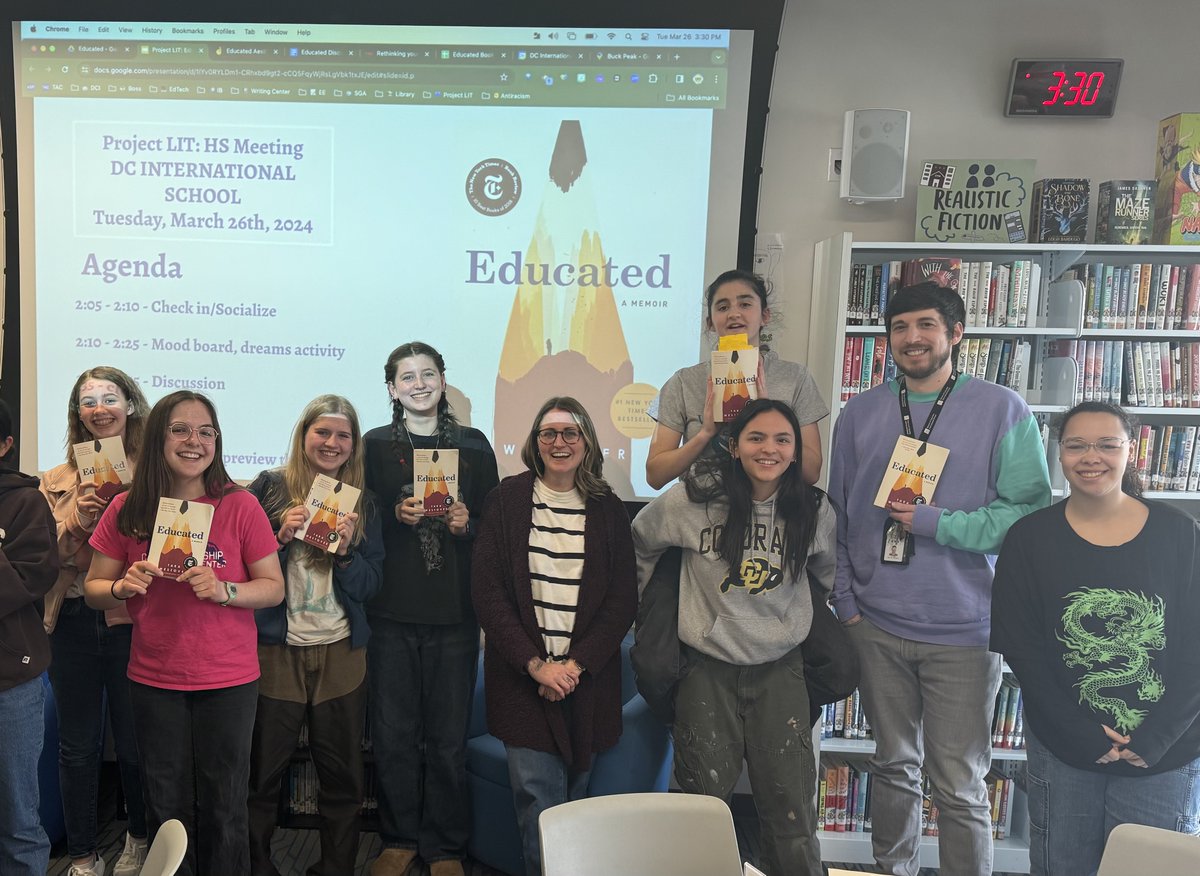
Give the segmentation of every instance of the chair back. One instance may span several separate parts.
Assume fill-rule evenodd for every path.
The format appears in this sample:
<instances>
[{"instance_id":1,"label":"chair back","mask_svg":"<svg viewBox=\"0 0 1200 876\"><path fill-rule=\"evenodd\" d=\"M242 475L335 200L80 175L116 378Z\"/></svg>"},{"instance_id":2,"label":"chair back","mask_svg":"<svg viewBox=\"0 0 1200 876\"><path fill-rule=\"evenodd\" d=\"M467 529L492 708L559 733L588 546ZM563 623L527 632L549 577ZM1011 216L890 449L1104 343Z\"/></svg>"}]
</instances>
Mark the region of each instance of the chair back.
<instances>
[{"instance_id":1,"label":"chair back","mask_svg":"<svg viewBox=\"0 0 1200 876\"><path fill-rule=\"evenodd\" d=\"M656 876L740 876L742 868L732 816L727 805L718 798L676 793L635 793L582 799L546 809L538 820L544 876L612 876L616 874Z\"/></svg>"},{"instance_id":2,"label":"chair back","mask_svg":"<svg viewBox=\"0 0 1200 876\"><path fill-rule=\"evenodd\" d=\"M1200 871L1200 838L1164 829L1125 822L1113 828L1109 835L1098 871L1096 876L1144 876L1149 873L1155 876L1196 876Z\"/></svg>"},{"instance_id":3,"label":"chair back","mask_svg":"<svg viewBox=\"0 0 1200 876\"><path fill-rule=\"evenodd\" d=\"M146 859L139 876L174 876L186 855L188 842L186 830L182 822L172 818L161 825L148 851Z\"/></svg>"}]
</instances>

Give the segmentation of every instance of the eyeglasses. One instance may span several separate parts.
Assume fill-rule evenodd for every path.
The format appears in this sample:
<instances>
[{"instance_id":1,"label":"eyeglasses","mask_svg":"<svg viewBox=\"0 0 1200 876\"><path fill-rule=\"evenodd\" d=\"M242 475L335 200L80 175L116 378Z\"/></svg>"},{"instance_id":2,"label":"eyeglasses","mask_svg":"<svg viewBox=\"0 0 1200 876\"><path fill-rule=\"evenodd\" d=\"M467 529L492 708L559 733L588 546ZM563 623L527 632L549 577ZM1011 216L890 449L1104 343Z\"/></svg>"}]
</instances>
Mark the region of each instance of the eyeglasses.
<instances>
[{"instance_id":1,"label":"eyeglasses","mask_svg":"<svg viewBox=\"0 0 1200 876\"><path fill-rule=\"evenodd\" d=\"M1093 442L1086 442L1079 439L1070 439L1059 444L1063 455L1080 456L1094 448L1101 455L1110 456L1120 454L1128 442L1127 439L1119 439L1108 438Z\"/></svg>"},{"instance_id":2,"label":"eyeglasses","mask_svg":"<svg viewBox=\"0 0 1200 876\"><path fill-rule=\"evenodd\" d=\"M558 437L561 437L564 443L568 445L575 445L580 439L581 433L578 429L572 428L561 430L547 428L539 430L536 434L538 441L545 445L553 445Z\"/></svg>"},{"instance_id":3,"label":"eyeglasses","mask_svg":"<svg viewBox=\"0 0 1200 876\"><path fill-rule=\"evenodd\" d=\"M168 427L168 435L176 441L187 441L194 433L202 444L213 444L220 433L214 428L210 426L203 426L195 428L181 422L173 422Z\"/></svg>"}]
</instances>

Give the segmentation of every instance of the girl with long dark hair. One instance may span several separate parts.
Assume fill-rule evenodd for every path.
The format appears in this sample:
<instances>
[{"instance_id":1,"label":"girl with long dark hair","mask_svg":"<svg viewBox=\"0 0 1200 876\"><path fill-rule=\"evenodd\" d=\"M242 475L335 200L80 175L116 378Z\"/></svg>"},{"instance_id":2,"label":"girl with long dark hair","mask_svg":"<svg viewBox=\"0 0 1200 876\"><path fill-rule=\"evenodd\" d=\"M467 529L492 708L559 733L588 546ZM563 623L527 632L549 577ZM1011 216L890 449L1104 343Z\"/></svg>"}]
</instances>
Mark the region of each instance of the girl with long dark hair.
<instances>
[{"instance_id":1,"label":"girl with long dark hair","mask_svg":"<svg viewBox=\"0 0 1200 876\"><path fill-rule=\"evenodd\" d=\"M189 391L176 391L159 400L148 416L141 456L129 490L111 500L90 540L94 553L85 584L85 597L92 608L103 611L125 604L134 622L128 671L150 842L163 822L178 818L187 828L190 844L179 874L249 874L247 800L251 739L258 692L257 631L252 610L279 604L284 593L275 537L268 519L254 496L231 481L223 465L221 435L215 409L208 397ZM147 556L160 498L166 497L215 507L203 560L176 577L167 577Z\"/></svg>"},{"instance_id":2,"label":"girl with long dark hair","mask_svg":"<svg viewBox=\"0 0 1200 876\"><path fill-rule=\"evenodd\" d=\"M821 873L814 801L815 775L802 647L812 625L814 604L808 580L815 578L826 593L831 587L835 561L835 516L823 492L807 484L799 469L802 452L801 427L790 404L770 398L750 401L729 427L727 453L702 460L690 477L654 500L635 518L633 529L641 586L649 580L659 557L671 546L683 549L679 589L678 634L690 668L678 685L674 707L675 776L683 790L728 799L746 763L762 827L763 869L771 876Z\"/></svg>"},{"instance_id":3,"label":"girl with long dark hair","mask_svg":"<svg viewBox=\"0 0 1200 876\"><path fill-rule=\"evenodd\" d=\"M373 634L368 650L369 691L383 852L371 865L371 876L403 876L420 857L436 876L461 876L469 830L469 807L465 769L466 735L478 659L479 630L470 601L471 548L484 498L499 480L492 446L480 431L459 424L446 398L445 361L435 348L417 341L399 346L389 355L384 370L393 413L391 424L368 431L365 440L365 482L382 505L384 557L381 589L367 607ZM459 492L445 516L425 518L414 492L414 449L455 449L459 455Z\"/></svg>"},{"instance_id":4,"label":"girl with long dark hair","mask_svg":"<svg viewBox=\"0 0 1200 876\"><path fill-rule=\"evenodd\" d=\"M1020 519L1009 529L997 561L992 598L991 649L1004 655L1021 684L1026 729L1031 873L1037 876L1089 876L1097 871L1109 832L1119 823L1137 823L1193 834L1200 832L1200 644L1200 523L1170 504L1143 499L1135 468L1138 432L1125 412L1115 405L1086 401L1070 409L1060 421L1058 452L1070 490L1067 499Z\"/></svg>"},{"instance_id":5,"label":"girl with long dark hair","mask_svg":"<svg viewBox=\"0 0 1200 876\"><path fill-rule=\"evenodd\" d=\"M713 388L708 361L678 370L663 386L648 414L658 422L651 440L646 466L647 482L657 489L686 474L695 461L714 454L724 454L728 432L714 419ZM800 437L803 450L797 465L806 484L818 481L822 463L818 422L829 413L806 366L779 358L775 353L763 349L757 376L759 397L786 401L800 424ZM771 319L768 282L753 272L734 269L722 273L707 287L704 298L707 329L719 338L745 333L749 344L758 348L763 330Z\"/></svg>"}]
</instances>

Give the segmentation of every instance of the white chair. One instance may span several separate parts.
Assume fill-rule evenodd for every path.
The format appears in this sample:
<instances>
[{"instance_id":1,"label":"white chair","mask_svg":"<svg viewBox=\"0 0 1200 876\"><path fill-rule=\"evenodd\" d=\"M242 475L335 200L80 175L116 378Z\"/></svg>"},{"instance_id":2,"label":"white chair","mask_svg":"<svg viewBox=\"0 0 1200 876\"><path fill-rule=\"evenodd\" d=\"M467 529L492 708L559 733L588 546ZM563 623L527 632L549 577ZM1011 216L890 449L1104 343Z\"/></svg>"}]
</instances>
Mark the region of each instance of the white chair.
<instances>
[{"instance_id":1,"label":"white chair","mask_svg":"<svg viewBox=\"0 0 1200 876\"><path fill-rule=\"evenodd\" d=\"M1164 829L1137 824L1125 823L1116 826L1110 833L1098 871L1097 876L1192 876L1200 873L1200 838Z\"/></svg>"},{"instance_id":2,"label":"white chair","mask_svg":"<svg viewBox=\"0 0 1200 876\"><path fill-rule=\"evenodd\" d=\"M144 864L141 870L141 876L174 876L186 854L188 846L188 838L184 825L178 819L171 819L161 825L149 850Z\"/></svg>"},{"instance_id":3,"label":"white chair","mask_svg":"<svg viewBox=\"0 0 1200 876\"><path fill-rule=\"evenodd\" d=\"M544 876L718 876L740 876L742 868L732 816L727 805L717 798L679 793L641 793L604 796L577 800L544 810L538 823Z\"/></svg>"}]
</instances>

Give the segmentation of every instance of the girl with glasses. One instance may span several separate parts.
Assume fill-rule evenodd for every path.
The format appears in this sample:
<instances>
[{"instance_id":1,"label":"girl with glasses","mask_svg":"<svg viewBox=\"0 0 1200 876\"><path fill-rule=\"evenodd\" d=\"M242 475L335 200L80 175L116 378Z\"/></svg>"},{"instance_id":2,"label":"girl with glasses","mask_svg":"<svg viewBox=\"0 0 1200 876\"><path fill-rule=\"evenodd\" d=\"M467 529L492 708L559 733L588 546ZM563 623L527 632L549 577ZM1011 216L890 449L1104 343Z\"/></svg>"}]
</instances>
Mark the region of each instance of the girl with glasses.
<instances>
[{"instance_id":1,"label":"girl with glasses","mask_svg":"<svg viewBox=\"0 0 1200 876\"><path fill-rule=\"evenodd\" d=\"M485 688L488 730L505 743L526 869L531 876L541 873L538 816L548 807L585 796L593 755L615 745L621 733L621 642L633 622L636 605L635 569L629 521L625 508L602 477L603 457L591 419L575 398L548 399L535 418L520 455L529 471L505 479L488 497L477 542L472 584L473 599L485 636Z\"/></svg>"},{"instance_id":2,"label":"girl with glasses","mask_svg":"<svg viewBox=\"0 0 1200 876\"><path fill-rule=\"evenodd\" d=\"M674 706L675 777L684 791L728 799L746 765L762 829L762 870L770 876L819 876L823 871L816 833L815 772L802 646L812 628L814 606L810 578L827 594L832 586L836 553L835 515L824 492L806 484L799 470L803 444L801 427L790 405L770 398L750 401L729 427L727 454L703 460L684 483L676 484L638 513L633 525L640 585L647 584L661 555L671 547L682 547L677 630L688 668L676 691Z\"/></svg>"},{"instance_id":3,"label":"girl with glasses","mask_svg":"<svg viewBox=\"0 0 1200 876\"><path fill-rule=\"evenodd\" d=\"M1200 667L1200 524L1178 508L1142 498L1135 467L1137 431L1121 407L1086 401L1066 412L1060 424L1059 454L1070 491L1068 499L1022 518L1010 528L998 558L993 586L991 648L1004 655L1021 684L1028 754L1031 873L1037 876L1089 876L1097 871L1109 831L1118 823L1131 822L1194 834L1200 831Z\"/></svg>"},{"instance_id":4,"label":"girl with glasses","mask_svg":"<svg viewBox=\"0 0 1200 876\"><path fill-rule=\"evenodd\" d=\"M385 380L392 402L392 422L365 435L365 482L388 511L382 514L384 554L382 586L367 608L373 634L368 649L370 706L383 852L371 865L370 876L402 876L421 858L436 876L462 876L471 819L465 768L466 734L478 662L479 630L470 602L471 548L484 498L498 481L495 455L483 433L459 424L446 397L445 362L436 349L419 341L392 350L385 365ZM458 494L445 515L425 517L414 494L414 453L415 449L453 449L459 451Z\"/></svg>"},{"instance_id":5,"label":"girl with glasses","mask_svg":"<svg viewBox=\"0 0 1200 876\"><path fill-rule=\"evenodd\" d=\"M71 866L68 876L103 876L106 867L98 854L97 809L102 737L107 707L129 822L123 851L110 872L115 876L137 876L147 852L147 832L127 673L132 636L131 618L123 603L107 611L97 611L84 603L84 582L93 553L88 541L111 497L106 489L101 496L90 478L80 477L73 445L91 440L121 437L128 466L135 470L142 446L145 422L150 408L136 381L118 369L102 365L80 374L68 399L67 461L43 474L41 488L56 518L60 569L56 585L45 600L45 625L50 634L53 659L48 673L54 690L59 734L59 774Z\"/></svg>"},{"instance_id":6,"label":"girl with glasses","mask_svg":"<svg viewBox=\"0 0 1200 876\"><path fill-rule=\"evenodd\" d=\"M721 424L715 422L710 362L706 361L678 370L664 385L647 413L658 423L651 439L646 465L647 481L652 487L661 488L676 478L684 476L695 461L712 454L722 454L727 441ZM801 425L803 453L797 464L806 483L814 483L819 479L822 459L818 422L829 414L812 377L804 365L781 359L771 351L761 352L758 377L759 397L783 400L791 407ZM744 333L749 344L758 348L762 331L771 319L766 280L750 271L732 270L720 274L705 291L706 328L719 338Z\"/></svg>"},{"instance_id":7,"label":"girl with glasses","mask_svg":"<svg viewBox=\"0 0 1200 876\"><path fill-rule=\"evenodd\" d=\"M247 799L251 739L258 693L257 630L252 610L278 605L284 594L276 541L270 522L253 495L232 483L222 463L222 444L215 408L207 396L181 390L161 398L147 417L143 445L129 490L111 500L91 537L93 556L84 587L88 605L100 611L125 605L134 623L128 670L150 841L161 824L172 818L180 819L187 829L190 847L178 873L249 875ZM148 559L149 543L161 497L211 505L215 508L202 562L170 578Z\"/></svg>"},{"instance_id":8,"label":"girl with glasses","mask_svg":"<svg viewBox=\"0 0 1200 876\"><path fill-rule=\"evenodd\" d=\"M366 710L366 646L370 634L364 605L378 591L383 555L380 517L372 494L364 492L357 507L337 523L337 548L333 553L304 542L296 533L312 515L305 503L315 477L321 474L361 490L364 485L363 449L357 415L349 400L337 395L320 395L307 405L295 427L286 466L261 473L248 489L258 498L276 531L280 564L285 573L285 602L256 612L261 675L252 749L250 784L250 851L253 876L280 876L271 858L271 841L277 821L282 778L298 745L301 726L308 723L308 744L318 776L321 857L313 872L328 875L354 873L359 837L358 819L363 799L362 737Z\"/></svg>"}]
</instances>

